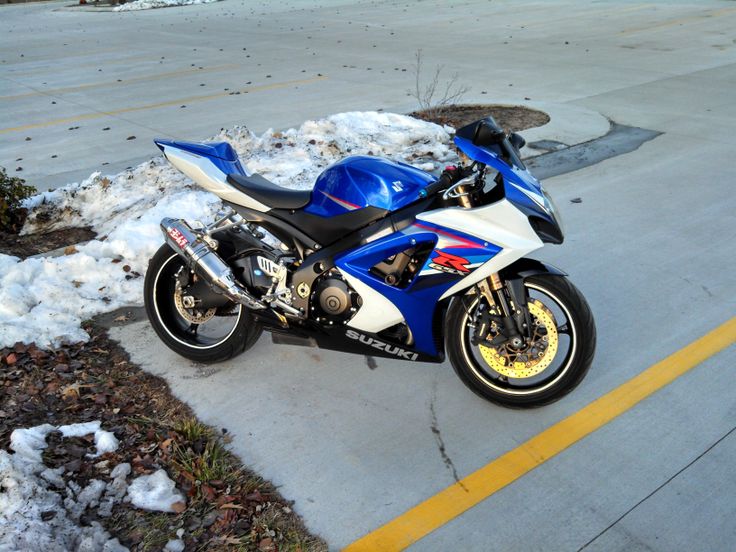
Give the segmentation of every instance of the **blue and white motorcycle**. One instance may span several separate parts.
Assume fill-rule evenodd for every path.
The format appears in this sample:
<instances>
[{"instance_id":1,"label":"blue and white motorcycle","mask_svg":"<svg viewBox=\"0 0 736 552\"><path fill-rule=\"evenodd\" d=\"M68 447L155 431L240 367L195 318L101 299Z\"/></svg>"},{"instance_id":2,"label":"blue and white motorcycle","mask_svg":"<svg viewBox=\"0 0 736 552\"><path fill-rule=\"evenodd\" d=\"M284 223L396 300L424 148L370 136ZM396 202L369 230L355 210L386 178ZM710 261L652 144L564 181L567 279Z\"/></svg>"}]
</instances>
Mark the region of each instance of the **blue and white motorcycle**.
<instances>
[{"instance_id":1,"label":"blue and white motorcycle","mask_svg":"<svg viewBox=\"0 0 736 552\"><path fill-rule=\"evenodd\" d=\"M378 157L350 156L324 170L310 191L288 190L244 169L228 143L191 143L155 140L169 162L201 186L220 197L226 208L210 226L167 217L161 223L166 242L151 260L145 281L145 304L151 324L165 344L180 355L199 362L220 362L246 351L266 329L277 343L317 346L357 354L421 362L443 362L446 353L459 377L471 390L491 401L510 407L535 407L555 401L577 386L591 366L597 337L592 314L583 296L558 269L525 257L547 243L562 244L563 234L555 204L520 160L521 135L505 133L490 116L458 130L454 139L464 164L446 168L439 179L410 166Z\"/></svg>"}]
</instances>

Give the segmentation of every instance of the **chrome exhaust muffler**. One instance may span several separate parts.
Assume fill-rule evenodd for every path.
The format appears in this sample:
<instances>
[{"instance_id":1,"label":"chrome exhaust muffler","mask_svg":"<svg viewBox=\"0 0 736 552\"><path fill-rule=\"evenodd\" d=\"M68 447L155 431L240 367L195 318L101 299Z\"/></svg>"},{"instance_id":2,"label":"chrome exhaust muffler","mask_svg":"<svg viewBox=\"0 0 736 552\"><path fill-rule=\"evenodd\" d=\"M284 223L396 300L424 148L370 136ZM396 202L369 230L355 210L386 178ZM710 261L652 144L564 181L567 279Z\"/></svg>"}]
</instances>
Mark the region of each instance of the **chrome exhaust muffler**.
<instances>
[{"instance_id":1,"label":"chrome exhaust muffler","mask_svg":"<svg viewBox=\"0 0 736 552\"><path fill-rule=\"evenodd\" d=\"M212 286L213 290L224 295L233 301L241 304L253 310L265 309L269 307L251 295L235 278L232 270L215 251L214 247L209 242L215 241L208 237L195 232L185 220L181 219L163 218L160 225L168 245L183 258L192 270L197 270Z\"/></svg>"}]
</instances>

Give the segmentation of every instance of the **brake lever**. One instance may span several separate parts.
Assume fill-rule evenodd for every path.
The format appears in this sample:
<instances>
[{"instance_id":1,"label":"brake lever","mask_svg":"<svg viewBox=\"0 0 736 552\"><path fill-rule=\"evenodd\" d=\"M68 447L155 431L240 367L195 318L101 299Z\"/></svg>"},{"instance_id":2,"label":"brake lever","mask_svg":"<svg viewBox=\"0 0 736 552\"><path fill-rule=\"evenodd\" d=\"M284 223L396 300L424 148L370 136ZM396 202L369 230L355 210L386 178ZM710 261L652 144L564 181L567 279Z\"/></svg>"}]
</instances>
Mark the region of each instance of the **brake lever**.
<instances>
[{"instance_id":1,"label":"brake lever","mask_svg":"<svg viewBox=\"0 0 736 552\"><path fill-rule=\"evenodd\" d=\"M474 185L475 175L471 174L455 183L451 186L443 193L442 198L443 200L460 198L469 195L474 192L472 188L468 191L464 192L456 192L457 188L467 185Z\"/></svg>"}]
</instances>

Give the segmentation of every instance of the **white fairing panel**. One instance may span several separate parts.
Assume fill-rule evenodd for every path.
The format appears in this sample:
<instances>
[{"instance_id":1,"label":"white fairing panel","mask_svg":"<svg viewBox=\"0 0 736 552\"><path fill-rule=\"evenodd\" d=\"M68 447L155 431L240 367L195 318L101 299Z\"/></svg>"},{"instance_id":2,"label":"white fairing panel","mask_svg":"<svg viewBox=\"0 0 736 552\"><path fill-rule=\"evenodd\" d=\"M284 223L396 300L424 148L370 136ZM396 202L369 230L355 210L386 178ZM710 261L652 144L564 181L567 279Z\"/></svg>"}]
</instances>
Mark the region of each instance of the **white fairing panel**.
<instances>
[{"instance_id":1,"label":"white fairing panel","mask_svg":"<svg viewBox=\"0 0 736 552\"><path fill-rule=\"evenodd\" d=\"M361 297L363 301L362 305L355 315L348 322L348 326L371 333L375 333L404 321L403 315L393 303L381 294L351 275L341 271L341 273L348 283Z\"/></svg>"},{"instance_id":2,"label":"white fairing panel","mask_svg":"<svg viewBox=\"0 0 736 552\"><path fill-rule=\"evenodd\" d=\"M504 268L524 256L542 247L543 243L531 226L527 217L509 201L505 199L490 205L471 209L457 208L446 208L419 214L417 219L460 231L491 243L501 248L499 253L446 291L441 298L441 300L471 286Z\"/></svg>"},{"instance_id":3,"label":"white fairing panel","mask_svg":"<svg viewBox=\"0 0 736 552\"><path fill-rule=\"evenodd\" d=\"M262 212L268 211L269 207L250 197L227 183L227 176L207 158L168 146L164 148L164 155L172 165L196 182L201 187L211 192L226 201Z\"/></svg>"}]
</instances>

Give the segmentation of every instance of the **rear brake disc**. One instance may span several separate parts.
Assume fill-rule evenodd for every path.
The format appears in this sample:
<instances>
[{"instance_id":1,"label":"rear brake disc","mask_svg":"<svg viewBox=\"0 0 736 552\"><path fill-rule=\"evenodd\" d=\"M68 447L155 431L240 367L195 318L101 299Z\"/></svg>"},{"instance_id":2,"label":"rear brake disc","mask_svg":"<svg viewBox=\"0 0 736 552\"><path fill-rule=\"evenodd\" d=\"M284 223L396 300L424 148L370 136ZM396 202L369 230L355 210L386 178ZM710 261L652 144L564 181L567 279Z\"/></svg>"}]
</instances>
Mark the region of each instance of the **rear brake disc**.
<instances>
[{"instance_id":1,"label":"rear brake disc","mask_svg":"<svg viewBox=\"0 0 736 552\"><path fill-rule=\"evenodd\" d=\"M215 316L217 309L214 307L207 309L188 308L184 306L184 301L181 287L177 285L174 295L174 300L176 308L179 314L187 321L194 324L202 324L210 320Z\"/></svg>"}]
</instances>

